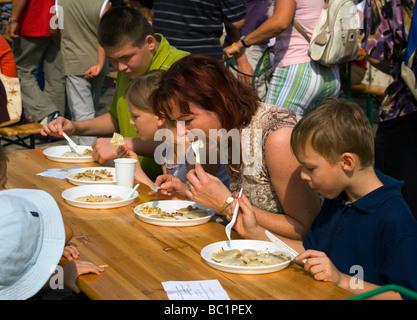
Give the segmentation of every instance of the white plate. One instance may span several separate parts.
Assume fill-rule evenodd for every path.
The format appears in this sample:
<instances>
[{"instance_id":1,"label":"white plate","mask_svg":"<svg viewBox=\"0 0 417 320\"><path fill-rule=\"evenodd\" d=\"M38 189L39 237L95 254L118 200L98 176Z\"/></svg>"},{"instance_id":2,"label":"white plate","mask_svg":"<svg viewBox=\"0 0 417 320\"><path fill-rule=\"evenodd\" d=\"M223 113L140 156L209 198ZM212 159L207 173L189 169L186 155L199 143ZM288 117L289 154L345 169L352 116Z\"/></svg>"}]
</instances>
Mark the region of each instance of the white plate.
<instances>
[{"instance_id":1,"label":"white plate","mask_svg":"<svg viewBox=\"0 0 417 320\"><path fill-rule=\"evenodd\" d=\"M56 146L45 149L43 152L46 157L51 160L61 162L77 163L90 162L94 162L94 158L91 155L78 157L66 157L62 155L66 152L70 152L69 146L65 145L61 146ZM92 150L92 146L78 146L76 151L82 153L85 149L89 149Z\"/></svg>"},{"instance_id":2,"label":"white plate","mask_svg":"<svg viewBox=\"0 0 417 320\"><path fill-rule=\"evenodd\" d=\"M208 222L215 213L215 210L198 204L192 201L174 200L157 200L138 205L134 210L139 219L147 223L160 226L173 227L182 227L199 225ZM159 207L163 210L169 212L174 212L179 209L190 205L200 208L209 212L209 215L206 217L191 219L182 218L176 219L166 219L151 217L147 215L142 214L141 211L143 206L155 206Z\"/></svg>"},{"instance_id":3,"label":"white plate","mask_svg":"<svg viewBox=\"0 0 417 320\"><path fill-rule=\"evenodd\" d=\"M67 172L66 177L69 182L75 185L87 185L108 184L116 184L115 169L116 168L110 167L84 167L86 168L81 168L73 169ZM85 181L77 179L73 177L79 173L82 173L88 170L102 170L104 169L108 171L113 175L112 180L104 181L101 180L97 181Z\"/></svg>"},{"instance_id":4,"label":"white plate","mask_svg":"<svg viewBox=\"0 0 417 320\"><path fill-rule=\"evenodd\" d=\"M286 268L294 257L293 255L284 249L278 247L271 242L254 240L233 240L229 241L224 241L218 242L208 245L201 250L201 255L205 263L212 267L212 268L231 273L244 274L262 274L275 272ZM279 264L268 266L251 267L239 266L232 266L216 262L211 257L212 253L217 252L223 248L224 250L239 249L237 250L250 249L259 250L265 252L271 252L279 251L284 253L291 257L291 260L286 261Z\"/></svg>"},{"instance_id":5,"label":"white plate","mask_svg":"<svg viewBox=\"0 0 417 320\"><path fill-rule=\"evenodd\" d=\"M139 194L136 190L133 197L128 199L124 199L124 196L127 195L131 188L115 185L85 185L83 186L79 186L68 189L63 192L62 196L67 203L73 206L82 208L95 209L101 209L116 208L120 207L125 206L133 202L136 197L138 197ZM115 197L119 196L123 199L118 201L104 202L92 203L74 200L80 197L88 196L90 195L97 196L101 195L105 195Z\"/></svg>"}]
</instances>

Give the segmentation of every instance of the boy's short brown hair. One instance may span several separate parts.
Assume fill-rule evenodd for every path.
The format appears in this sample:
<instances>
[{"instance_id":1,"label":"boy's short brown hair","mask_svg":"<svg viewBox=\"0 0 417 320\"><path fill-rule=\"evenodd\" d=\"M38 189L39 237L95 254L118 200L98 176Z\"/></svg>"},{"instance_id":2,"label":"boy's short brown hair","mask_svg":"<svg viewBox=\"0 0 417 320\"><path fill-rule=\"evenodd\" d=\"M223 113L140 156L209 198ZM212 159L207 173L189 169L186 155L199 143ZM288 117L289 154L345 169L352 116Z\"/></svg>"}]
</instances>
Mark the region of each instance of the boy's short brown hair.
<instances>
[{"instance_id":1,"label":"boy's short brown hair","mask_svg":"<svg viewBox=\"0 0 417 320\"><path fill-rule=\"evenodd\" d=\"M374 157L374 139L372 127L364 112L360 106L356 103L342 99L334 98L328 98L322 101L301 119L294 127L291 137L291 147L296 157L304 151L309 142L313 149L331 163L335 163L340 155L346 152L350 152L355 154L359 157L362 167L373 165Z\"/></svg>"},{"instance_id":2,"label":"boy's short brown hair","mask_svg":"<svg viewBox=\"0 0 417 320\"><path fill-rule=\"evenodd\" d=\"M129 42L134 46L141 48L145 42L146 37L149 35L154 36L154 32L151 25L144 15L137 10L132 8L118 6L120 7L114 7L110 9L104 14L99 23L98 32L98 43L104 48L119 48Z\"/></svg>"}]
</instances>

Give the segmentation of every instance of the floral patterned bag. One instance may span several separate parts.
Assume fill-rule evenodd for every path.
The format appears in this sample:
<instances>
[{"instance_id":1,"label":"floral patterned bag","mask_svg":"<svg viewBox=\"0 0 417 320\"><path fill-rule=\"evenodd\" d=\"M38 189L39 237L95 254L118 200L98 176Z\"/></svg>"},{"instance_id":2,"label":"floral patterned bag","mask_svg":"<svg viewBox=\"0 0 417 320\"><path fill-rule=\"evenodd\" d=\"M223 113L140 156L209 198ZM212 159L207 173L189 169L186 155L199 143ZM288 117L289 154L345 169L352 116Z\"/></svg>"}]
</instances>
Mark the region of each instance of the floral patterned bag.
<instances>
[{"instance_id":1,"label":"floral patterned bag","mask_svg":"<svg viewBox=\"0 0 417 320\"><path fill-rule=\"evenodd\" d=\"M5 76L4 74L0 74L0 127L7 126L19 122L21 118L22 114L22 102L21 95L20 82L19 78L14 78Z\"/></svg>"}]
</instances>

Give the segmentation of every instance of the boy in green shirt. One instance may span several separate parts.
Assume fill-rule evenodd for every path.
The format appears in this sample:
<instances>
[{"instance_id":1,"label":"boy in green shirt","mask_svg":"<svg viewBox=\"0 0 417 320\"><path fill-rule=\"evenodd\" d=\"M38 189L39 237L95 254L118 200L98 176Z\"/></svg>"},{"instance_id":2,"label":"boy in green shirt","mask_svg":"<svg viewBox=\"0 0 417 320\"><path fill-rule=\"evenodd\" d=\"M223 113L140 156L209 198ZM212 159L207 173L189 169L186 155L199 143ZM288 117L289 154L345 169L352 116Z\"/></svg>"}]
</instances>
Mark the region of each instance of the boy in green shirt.
<instances>
[{"instance_id":1,"label":"boy in green shirt","mask_svg":"<svg viewBox=\"0 0 417 320\"><path fill-rule=\"evenodd\" d=\"M99 43L104 49L113 66L118 70L116 89L111 106L109 108L108 113L88 120L80 121L74 121L59 117L43 127L41 134L45 136L49 135L61 138L64 131L69 135L111 137L114 132L120 132L125 138L125 142L131 150L138 136L133 126L129 124L130 115L124 96L125 91L131 80L152 69L167 69L176 61L190 53L182 51L170 46L167 40L160 34L155 34L147 19L137 10L126 7L115 7L106 12L100 21L98 35ZM117 157L117 146L110 144L110 138L99 138L93 145L93 156L100 164ZM151 178L161 173L161 167L153 161L153 155L147 154L151 159L146 158L141 159L142 167ZM156 143L151 141L146 143Z\"/></svg>"}]
</instances>

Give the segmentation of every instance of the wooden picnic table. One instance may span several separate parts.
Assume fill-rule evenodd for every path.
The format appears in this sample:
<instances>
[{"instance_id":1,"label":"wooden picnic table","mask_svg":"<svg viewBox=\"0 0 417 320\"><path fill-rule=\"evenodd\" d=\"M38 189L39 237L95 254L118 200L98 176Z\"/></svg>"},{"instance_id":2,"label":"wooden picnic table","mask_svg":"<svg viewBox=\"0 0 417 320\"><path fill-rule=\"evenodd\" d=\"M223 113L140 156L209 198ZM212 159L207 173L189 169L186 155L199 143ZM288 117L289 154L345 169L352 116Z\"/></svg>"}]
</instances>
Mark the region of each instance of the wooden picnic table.
<instances>
[{"instance_id":1,"label":"wooden picnic table","mask_svg":"<svg viewBox=\"0 0 417 320\"><path fill-rule=\"evenodd\" d=\"M188 227L161 227L145 223L138 219L133 210L138 204L152 200L147 194L150 189L142 183L139 189L140 196L130 205L121 208L96 210L73 207L64 201L61 194L64 190L75 186L63 179L36 175L50 168L57 168L73 165L84 167L101 166L97 163L81 163L71 164L48 160L44 155L42 149L16 150L9 153L7 188L28 188L45 190L55 198L61 210L64 221L71 226L74 232L72 242L76 243L81 254L80 259L89 260L99 265L108 265L100 276L91 274L78 277L80 289L91 299L138 299L167 300L168 296L161 283L167 281L184 281L217 279L232 300L317 299L345 299L353 295L332 283L313 280L312 276L298 265L293 264L281 271L260 275L246 275L223 272L212 268L203 262L200 253L203 248L211 243L227 240L224 226L213 219L203 225ZM238 239L239 235L232 230L232 239Z\"/></svg>"}]
</instances>

